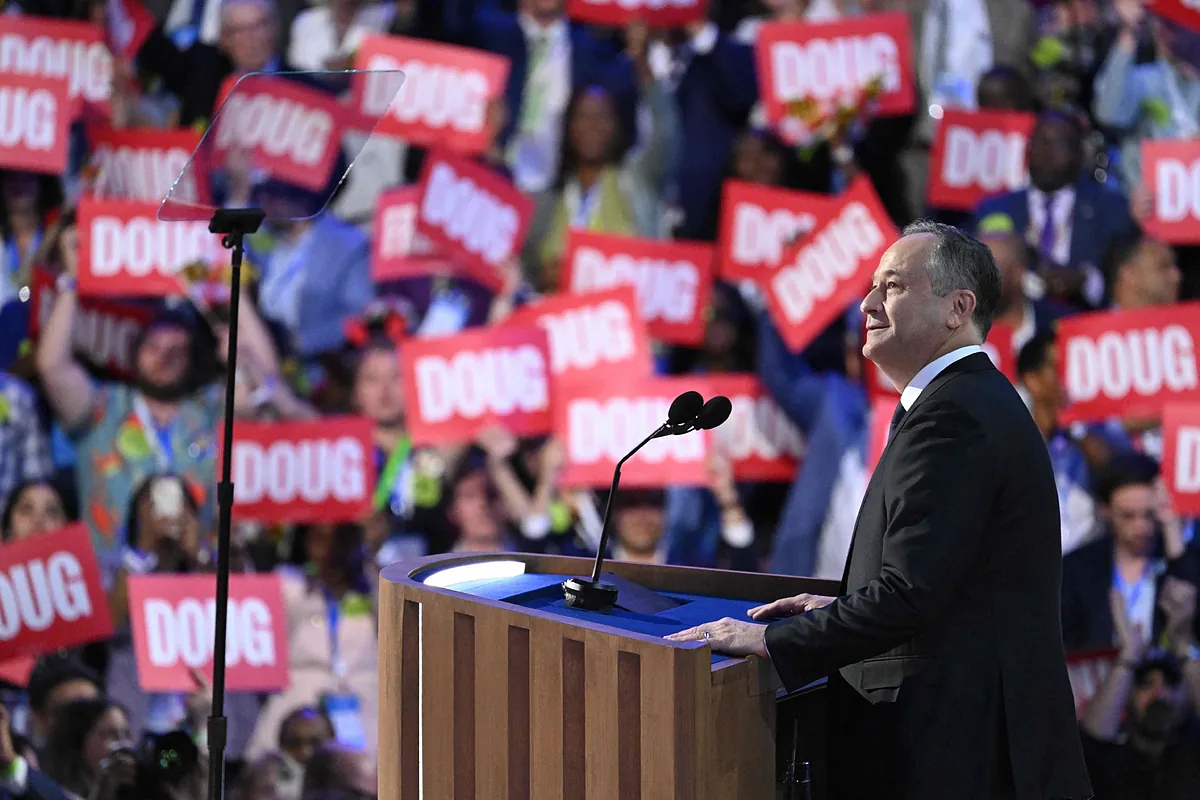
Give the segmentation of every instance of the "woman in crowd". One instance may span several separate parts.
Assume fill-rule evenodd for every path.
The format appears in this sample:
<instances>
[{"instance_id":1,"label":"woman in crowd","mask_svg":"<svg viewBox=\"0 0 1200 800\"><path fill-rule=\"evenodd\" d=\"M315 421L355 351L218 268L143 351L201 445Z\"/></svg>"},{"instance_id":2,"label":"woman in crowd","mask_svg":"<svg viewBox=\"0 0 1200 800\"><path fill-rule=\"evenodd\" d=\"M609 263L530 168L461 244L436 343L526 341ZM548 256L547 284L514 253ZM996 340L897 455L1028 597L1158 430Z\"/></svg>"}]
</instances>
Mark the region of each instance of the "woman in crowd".
<instances>
[{"instance_id":1,"label":"woman in crowd","mask_svg":"<svg viewBox=\"0 0 1200 800\"><path fill-rule=\"evenodd\" d=\"M42 766L45 773L63 789L81 800L93 797L99 786L110 755L119 748L131 746L133 739L128 716L120 705L106 697L74 701L63 708L50 734L42 759Z\"/></svg>"},{"instance_id":2,"label":"woman in crowd","mask_svg":"<svg viewBox=\"0 0 1200 800\"><path fill-rule=\"evenodd\" d=\"M65 526L68 521L64 500L57 487L51 481L32 481L20 484L12 491L0 517L0 539L6 542L20 540L37 534L53 532Z\"/></svg>"},{"instance_id":3,"label":"woman in crowd","mask_svg":"<svg viewBox=\"0 0 1200 800\"><path fill-rule=\"evenodd\" d=\"M299 526L294 533L291 561L297 566L279 569L288 627L290 687L268 699L256 722L246 756L255 760L276 746L282 721L294 710L307 706L321 707L328 715L340 741L375 752L378 726L378 645L376 615L365 567L364 532L360 525L346 523Z\"/></svg>"}]
</instances>

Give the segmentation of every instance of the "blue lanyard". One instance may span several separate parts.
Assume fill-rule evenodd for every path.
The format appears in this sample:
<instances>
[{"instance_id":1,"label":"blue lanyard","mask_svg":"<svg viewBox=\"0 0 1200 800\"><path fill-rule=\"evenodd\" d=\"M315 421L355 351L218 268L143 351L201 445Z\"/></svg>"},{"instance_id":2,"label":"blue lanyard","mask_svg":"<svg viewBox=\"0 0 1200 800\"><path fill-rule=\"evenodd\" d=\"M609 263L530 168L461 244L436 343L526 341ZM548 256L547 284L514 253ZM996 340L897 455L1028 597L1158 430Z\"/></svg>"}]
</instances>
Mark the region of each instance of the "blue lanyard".
<instances>
[{"instance_id":1,"label":"blue lanyard","mask_svg":"<svg viewBox=\"0 0 1200 800\"><path fill-rule=\"evenodd\" d=\"M1114 584L1121 593L1125 601L1126 607L1130 614L1134 613L1142 591L1150 581L1153 568L1149 563L1144 572L1132 586L1127 585L1115 565L1113 576Z\"/></svg>"},{"instance_id":2,"label":"blue lanyard","mask_svg":"<svg viewBox=\"0 0 1200 800\"><path fill-rule=\"evenodd\" d=\"M331 661L331 666L335 675L340 678L344 670L340 664L338 633L340 618L340 609L338 601L328 589L322 589L325 598L330 639Z\"/></svg>"},{"instance_id":3,"label":"blue lanyard","mask_svg":"<svg viewBox=\"0 0 1200 800\"><path fill-rule=\"evenodd\" d=\"M19 271L21 260L21 254L14 239L6 243L6 269L10 275L16 275ZM39 228L34 234L30 250L35 253L41 243L42 233Z\"/></svg>"}]
</instances>

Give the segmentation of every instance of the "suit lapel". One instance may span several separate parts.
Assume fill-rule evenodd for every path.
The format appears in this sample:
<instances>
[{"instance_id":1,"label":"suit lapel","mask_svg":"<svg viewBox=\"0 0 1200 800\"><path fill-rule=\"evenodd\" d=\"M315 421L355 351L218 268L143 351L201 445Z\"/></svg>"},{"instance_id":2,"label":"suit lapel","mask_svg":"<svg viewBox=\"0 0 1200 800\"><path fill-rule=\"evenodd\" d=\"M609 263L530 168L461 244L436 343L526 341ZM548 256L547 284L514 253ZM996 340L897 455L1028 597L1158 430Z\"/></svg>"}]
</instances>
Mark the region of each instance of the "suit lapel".
<instances>
[{"instance_id":1,"label":"suit lapel","mask_svg":"<svg viewBox=\"0 0 1200 800\"><path fill-rule=\"evenodd\" d=\"M857 516L850 546L847 556L840 585L839 594L846 594L848 579L860 533L859 527L864 511L873 500L873 496L878 489L887 458L891 452L893 440L907 427L918 412L923 403L938 392L942 387L956 376L964 373L996 368L986 353L980 352L961 359L943 370L921 392L917 399L904 415L895 434L887 443L872 474ZM876 534L881 539L884 531L880 531Z\"/></svg>"}]
</instances>

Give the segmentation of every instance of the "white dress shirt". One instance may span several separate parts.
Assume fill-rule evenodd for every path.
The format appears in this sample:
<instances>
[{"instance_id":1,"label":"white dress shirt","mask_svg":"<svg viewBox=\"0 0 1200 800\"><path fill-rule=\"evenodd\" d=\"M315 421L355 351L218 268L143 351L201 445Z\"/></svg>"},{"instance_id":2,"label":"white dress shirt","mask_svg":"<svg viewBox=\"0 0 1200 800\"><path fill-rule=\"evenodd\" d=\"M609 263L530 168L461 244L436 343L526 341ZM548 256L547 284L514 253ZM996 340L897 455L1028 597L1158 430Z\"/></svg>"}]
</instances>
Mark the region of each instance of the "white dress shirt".
<instances>
[{"instance_id":1,"label":"white dress shirt","mask_svg":"<svg viewBox=\"0 0 1200 800\"><path fill-rule=\"evenodd\" d=\"M1058 264L1065 266L1070 263L1074 208L1076 195L1074 187L1069 186L1049 195L1031 186L1027 192L1030 227L1028 234L1028 242L1035 248L1039 247L1043 231L1048 219L1052 219L1055 227L1051 256Z\"/></svg>"},{"instance_id":2,"label":"white dress shirt","mask_svg":"<svg viewBox=\"0 0 1200 800\"><path fill-rule=\"evenodd\" d=\"M517 120L516 128L509 144L508 159L515 185L524 192L536 193L547 190L557 176L564 114L572 89L572 71L570 31L565 20L560 18L548 26L542 26L526 14L520 14L518 20L527 43L528 63L520 109L512 110ZM545 42L545 57L536 63L537 45L542 36Z\"/></svg>"},{"instance_id":3,"label":"white dress shirt","mask_svg":"<svg viewBox=\"0 0 1200 800\"><path fill-rule=\"evenodd\" d=\"M954 350L936 359L928 364L919 371L901 393L900 401L907 413L925 388L943 371L960 360L976 353L983 352L980 345L968 345Z\"/></svg>"},{"instance_id":4,"label":"white dress shirt","mask_svg":"<svg viewBox=\"0 0 1200 800\"><path fill-rule=\"evenodd\" d=\"M926 14L921 59L921 77L931 105L935 104L943 107L975 109L975 91L980 77L993 66L993 41L986 0L933 0Z\"/></svg>"},{"instance_id":5,"label":"white dress shirt","mask_svg":"<svg viewBox=\"0 0 1200 800\"><path fill-rule=\"evenodd\" d=\"M296 16L292 23L288 57L289 65L302 70L323 70L329 59L354 53L367 35L386 31L394 17L395 5L391 3L370 3L360 8L344 35L340 39L329 7L323 5L307 9Z\"/></svg>"}]
</instances>

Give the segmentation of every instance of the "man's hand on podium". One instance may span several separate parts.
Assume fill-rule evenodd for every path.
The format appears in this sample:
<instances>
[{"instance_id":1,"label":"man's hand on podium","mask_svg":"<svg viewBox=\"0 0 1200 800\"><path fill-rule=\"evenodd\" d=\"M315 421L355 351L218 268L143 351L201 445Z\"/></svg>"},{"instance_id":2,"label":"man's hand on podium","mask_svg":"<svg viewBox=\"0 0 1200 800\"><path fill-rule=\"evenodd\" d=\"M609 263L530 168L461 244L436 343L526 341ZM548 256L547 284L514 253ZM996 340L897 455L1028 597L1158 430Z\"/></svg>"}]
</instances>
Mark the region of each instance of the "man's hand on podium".
<instances>
[{"instance_id":1,"label":"man's hand on podium","mask_svg":"<svg viewBox=\"0 0 1200 800\"><path fill-rule=\"evenodd\" d=\"M811 594L801 594L794 596L780 599L768 604L750 609L747 613L753 620L770 620L793 616L826 606L833 602L836 598Z\"/></svg>"},{"instance_id":2,"label":"man's hand on podium","mask_svg":"<svg viewBox=\"0 0 1200 800\"><path fill-rule=\"evenodd\" d=\"M720 620L691 628L665 637L666 639L679 642L700 641L709 645L713 651L736 656L755 655L770 659L765 640L766 625L725 618Z\"/></svg>"}]
</instances>

